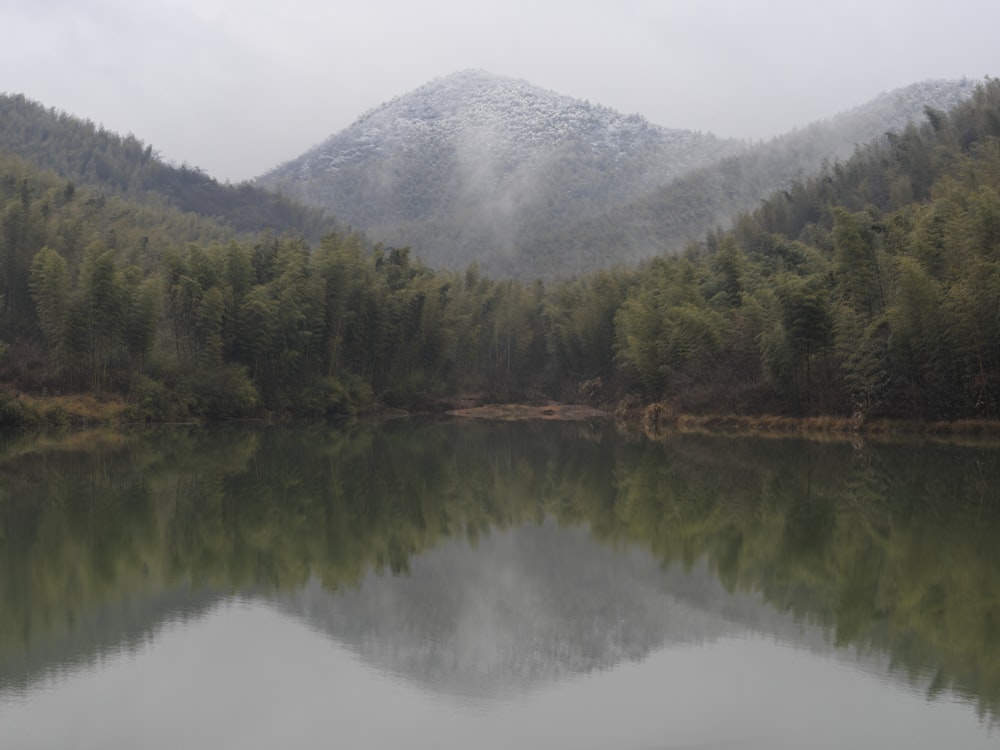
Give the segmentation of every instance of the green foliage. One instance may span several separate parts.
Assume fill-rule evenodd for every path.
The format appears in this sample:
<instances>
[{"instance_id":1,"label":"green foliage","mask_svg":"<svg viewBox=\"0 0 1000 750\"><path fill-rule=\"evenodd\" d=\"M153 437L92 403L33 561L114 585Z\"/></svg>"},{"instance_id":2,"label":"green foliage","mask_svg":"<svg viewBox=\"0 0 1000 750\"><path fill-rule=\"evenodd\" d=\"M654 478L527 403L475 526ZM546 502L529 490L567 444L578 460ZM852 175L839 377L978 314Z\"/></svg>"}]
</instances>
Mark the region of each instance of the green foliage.
<instances>
[{"instance_id":1,"label":"green foliage","mask_svg":"<svg viewBox=\"0 0 1000 750\"><path fill-rule=\"evenodd\" d=\"M0 429L16 431L23 431L38 426L40 422L40 417L34 409L21 400L4 393L0 393Z\"/></svg>"},{"instance_id":2,"label":"green foliage","mask_svg":"<svg viewBox=\"0 0 1000 750\"><path fill-rule=\"evenodd\" d=\"M193 414L215 420L251 417L257 415L260 399L256 389L245 369L237 365L222 365L197 370L190 375L190 387Z\"/></svg>"},{"instance_id":3,"label":"green foliage","mask_svg":"<svg viewBox=\"0 0 1000 750\"><path fill-rule=\"evenodd\" d=\"M782 373L778 379L788 381L799 381L804 376L803 390L808 394L812 387L811 371L814 358L822 355L831 342L833 324L827 288L822 277L815 275L805 278L790 274L784 274L777 278L776 296L778 305L778 322L783 339L780 345L789 353L784 359L792 364L794 374Z\"/></svg>"},{"instance_id":4,"label":"green foliage","mask_svg":"<svg viewBox=\"0 0 1000 750\"><path fill-rule=\"evenodd\" d=\"M131 135L122 137L86 121L49 109L20 95L0 95L0 151L30 161L42 169L51 170L67 181L65 196L71 200L76 185L93 187L109 194L122 196L146 206L159 207L163 205L223 223L238 232L295 232L317 240L337 227L333 219L320 210L300 204L283 195L263 190L246 183L237 185L221 184L199 169L184 165L177 167L163 162L153 148Z\"/></svg>"},{"instance_id":5,"label":"green foliage","mask_svg":"<svg viewBox=\"0 0 1000 750\"><path fill-rule=\"evenodd\" d=\"M864 316L866 320L870 320L884 309L884 282L879 262L876 256L871 230L863 227L860 219L839 207L834 210L834 224L832 234L834 248L834 265L840 297Z\"/></svg>"},{"instance_id":6,"label":"green foliage","mask_svg":"<svg viewBox=\"0 0 1000 750\"><path fill-rule=\"evenodd\" d=\"M128 416L130 421L137 422L148 421L161 423L179 420L188 416L186 406L182 409L176 397L176 391L161 382L143 374L139 374L134 377L130 386Z\"/></svg>"},{"instance_id":7,"label":"green foliage","mask_svg":"<svg viewBox=\"0 0 1000 750\"><path fill-rule=\"evenodd\" d=\"M81 313L85 318L78 324L85 332L86 355L90 365L93 387L98 390L107 386L112 359L119 348L124 314L124 300L122 279L113 252L96 244L87 249L80 270L80 282L78 286L80 304L74 312Z\"/></svg>"},{"instance_id":8,"label":"green foliage","mask_svg":"<svg viewBox=\"0 0 1000 750\"><path fill-rule=\"evenodd\" d=\"M697 348L693 344L700 330L711 328L711 322L699 321L698 308L700 296L695 267L687 260L657 259L649 265L618 311L615 320L618 338L618 358L623 365L634 373L650 396L658 397L670 383L672 374L681 369Z\"/></svg>"},{"instance_id":9,"label":"green foliage","mask_svg":"<svg viewBox=\"0 0 1000 750\"><path fill-rule=\"evenodd\" d=\"M638 378L651 398L665 395L682 402L693 383L675 377L690 361L706 361L697 380L716 390L715 404L725 404L724 389L758 394L741 408L831 413L937 417L997 416L997 307L1000 303L996 206L1000 205L1000 146L987 113L999 111L1000 83L989 80L973 100L946 114L935 111L928 126L914 126L858 151L849 161L833 165L817 177L767 199L755 213L740 217L732 234L714 234L682 258L650 262L616 317L619 363ZM692 326L694 311L704 305L728 315L725 320L703 318L700 326ZM902 191L886 188L905 180L908 192L926 203L902 203Z\"/></svg>"},{"instance_id":10,"label":"green foliage","mask_svg":"<svg viewBox=\"0 0 1000 750\"><path fill-rule=\"evenodd\" d=\"M35 304L40 327L53 351L58 353L62 343L64 322L68 304L69 284L68 268L65 260L60 254L48 247L44 247L33 258L30 285L31 291Z\"/></svg>"},{"instance_id":11,"label":"green foliage","mask_svg":"<svg viewBox=\"0 0 1000 750\"><path fill-rule=\"evenodd\" d=\"M371 390L367 383L355 376L347 376L342 380L332 376L318 378L314 383L303 388L294 408L296 413L305 416L323 417L343 415L354 415L364 411L371 407L373 400Z\"/></svg>"},{"instance_id":12,"label":"green foliage","mask_svg":"<svg viewBox=\"0 0 1000 750\"><path fill-rule=\"evenodd\" d=\"M125 269L123 276L125 301L122 341L126 360L131 368L141 373L155 342L160 308L161 291L159 281L156 277L143 278L141 270L135 266L130 266Z\"/></svg>"},{"instance_id":13,"label":"green foliage","mask_svg":"<svg viewBox=\"0 0 1000 750\"><path fill-rule=\"evenodd\" d=\"M614 358L615 342L615 316L625 300L635 279L635 274L618 271L602 271L576 281L555 285L550 289L543 302L543 315L548 357L548 380L557 390L570 384L574 386L586 381L610 382L617 376Z\"/></svg>"},{"instance_id":14,"label":"green foliage","mask_svg":"<svg viewBox=\"0 0 1000 750\"><path fill-rule=\"evenodd\" d=\"M628 391L671 401L680 409L945 418L1000 416L1000 139L994 131L1000 114L1000 82L990 80L967 104L857 150L854 156L772 195L755 212L738 217L731 232L713 231L680 256L655 258L637 271L609 271L551 284L490 279L471 265L464 274L429 269L405 247L373 246L357 234L330 233L315 247L300 236L266 234L244 240L210 222L167 209L155 210L76 186L11 158L0 157L0 335L13 346L41 352L48 387L130 393L138 414L152 418L231 417L268 413L322 415L352 413L380 403L415 409L433 408L443 397L479 391L500 399L576 398L584 383L587 399L610 401ZM923 202L903 203L906 191Z\"/></svg>"},{"instance_id":15,"label":"green foliage","mask_svg":"<svg viewBox=\"0 0 1000 750\"><path fill-rule=\"evenodd\" d=\"M64 428L68 426L70 422L70 417L68 412L62 406L56 405L45 409L42 416L43 420L47 426L57 428Z\"/></svg>"}]
</instances>

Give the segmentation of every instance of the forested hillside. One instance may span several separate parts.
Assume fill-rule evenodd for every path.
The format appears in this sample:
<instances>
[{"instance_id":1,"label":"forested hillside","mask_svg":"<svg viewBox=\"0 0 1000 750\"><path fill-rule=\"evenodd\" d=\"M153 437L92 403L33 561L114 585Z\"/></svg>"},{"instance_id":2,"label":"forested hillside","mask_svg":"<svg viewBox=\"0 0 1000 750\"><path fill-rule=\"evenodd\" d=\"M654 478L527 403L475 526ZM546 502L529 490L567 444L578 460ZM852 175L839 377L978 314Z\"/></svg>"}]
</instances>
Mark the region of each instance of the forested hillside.
<instances>
[{"instance_id":1,"label":"forested hillside","mask_svg":"<svg viewBox=\"0 0 1000 750\"><path fill-rule=\"evenodd\" d=\"M153 148L132 135L123 137L67 114L49 109L20 95L0 95L0 153L20 157L43 169L51 170L78 185L86 185L148 205L170 207L220 221L240 232L256 232L267 230L300 234L315 241L337 228L333 218L320 209L306 207L286 197L244 183L237 185L223 185L199 169L185 165L178 167L163 163Z\"/></svg>"},{"instance_id":2,"label":"forested hillside","mask_svg":"<svg viewBox=\"0 0 1000 750\"><path fill-rule=\"evenodd\" d=\"M274 412L318 416L367 408L375 402L411 408L432 407L436 398L475 390L497 399L554 397L665 402L663 410L942 418L997 417L1000 406L1000 81L989 79L950 114L928 108L925 123L885 136L819 174L772 195L756 211L739 217L732 232L715 232L680 256L657 258L635 271L604 271L553 285L490 280L472 266L463 272L432 271L407 250L369 245L360 235L330 233L316 247L296 238L240 238L220 225L177 211L155 211L118 198L108 198L12 158L0 160L0 337L4 342L1 377L21 391L50 394L84 389L128 395L135 418L222 417ZM8 400L3 409L8 421L24 417Z\"/></svg>"},{"instance_id":3,"label":"forested hillside","mask_svg":"<svg viewBox=\"0 0 1000 750\"><path fill-rule=\"evenodd\" d=\"M616 264L632 266L657 255L679 253L690 241L698 241L717 227L728 228L739 214L753 209L772 192L786 189L818 172L826 164L849 158L856 148L888 132L899 132L910 123L923 120L925 107L947 111L971 95L977 83L967 80L923 81L882 95L857 108L765 142L748 147L705 166L683 172L675 178L624 203L587 217L572 226L542 230L514 249L500 267L504 273L518 273L518 269L545 269L547 275L565 275Z\"/></svg>"},{"instance_id":4,"label":"forested hillside","mask_svg":"<svg viewBox=\"0 0 1000 750\"><path fill-rule=\"evenodd\" d=\"M779 411L920 416L930 418L997 415L1000 401L1000 167L1000 82L994 79L979 87L971 100L948 113L927 109L926 124L883 137L813 178L771 195L753 214L739 217L732 232L714 234L678 259L656 259L640 274L638 283L616 315L618 363L637 378L648 396L668 394L689 409L723 404L735 410L764 408Z\"/></svg>"}]
</instances>

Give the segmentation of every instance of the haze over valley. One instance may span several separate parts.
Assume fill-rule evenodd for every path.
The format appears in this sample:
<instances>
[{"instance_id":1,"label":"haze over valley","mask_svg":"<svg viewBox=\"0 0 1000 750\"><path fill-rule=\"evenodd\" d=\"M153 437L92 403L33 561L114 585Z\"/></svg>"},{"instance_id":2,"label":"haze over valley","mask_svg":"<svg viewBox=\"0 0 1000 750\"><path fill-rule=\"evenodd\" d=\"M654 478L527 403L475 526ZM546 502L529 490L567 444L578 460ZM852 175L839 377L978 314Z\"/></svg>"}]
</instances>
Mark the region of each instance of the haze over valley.
<instances>
[{"instance_id":1,"label":"haze over valley","mask_svg":"<svg viewBox=\"0 0 1000 750\"><path fill-rule=\"evenodd\" d=\"M474 262L483 273L526 280L564 278L612 266L631 266L656 255L677 253L756 205L774 190L786 189L864 144L924 119L926 110L946 111L972 94L977 82L968 79L924 81L882 95L862 105L765 142L753 143L654 124L638 114L624 115L609 108L542 89L529 82L468 69L432 81L360 116L352 125L249 183L221 184L199 168L163 162L154 146L133 135L124 137L21 96L3 96L0 147L64 177L149 203L169 205L219 221L237 232L293 232L315 242L331 230L351 228L386 246L411 248L412 255L433 267L462 270Z\"/></svg>"},{"instance_id":2,"label":"haze over valley","mask_svg":"<svg viewBox=\"0 0 1000 750\"><path fill-rule=\"evenodd\" d=\"M823 163L846 157L859 145L923 119L925 108L947 110L971 94L975 81L926 81L882 95L869 103L761 144L660 127L637 115L626 116L607 108L482 71L464 71L431 82L360 117L354 124L255 181L330 213L387 246L411 246L415 255L433 266L460 270L473 261L487 274L525 279L563 277L617 265L632 265L657 254L675 254L778 189L815 172Z\"/></svg>"}]
</instances>

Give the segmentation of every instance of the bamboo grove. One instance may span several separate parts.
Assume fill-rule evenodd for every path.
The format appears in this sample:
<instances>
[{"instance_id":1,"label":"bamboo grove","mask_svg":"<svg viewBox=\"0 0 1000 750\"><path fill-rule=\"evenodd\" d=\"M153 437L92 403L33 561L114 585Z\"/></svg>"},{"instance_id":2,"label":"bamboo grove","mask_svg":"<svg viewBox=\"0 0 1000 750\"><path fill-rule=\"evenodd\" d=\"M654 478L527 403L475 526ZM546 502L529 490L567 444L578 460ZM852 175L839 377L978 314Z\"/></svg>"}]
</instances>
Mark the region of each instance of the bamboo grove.
<instances>
[{"instance_id":1,"label":"bamboo grove","mask_svg":"<svg viewBox=\"0 0 1000 750\"><path fill-rule=\"evenodd\" d=\"M445 396L478 391L496 399L554 398L666 403L681 411L951 418L997 417L1000 410L1000 80L986 79L971 100L946 113L928 109L926 121L859 148L853 157L786 186L725 231L717 230L679 254L658 258L636 270L609 270L549 285L484 278L473 265L464 272L431 270L403 249L372 246L352 231L332 232L316 244L292 235L242 235L204 217L105 195L0 153L0 377L13 389L42 393L88 390L125 394L139 418L232 417L268 412L319 416L363 410L376 404L426 409Z\"/></svg>"}]
</instances>

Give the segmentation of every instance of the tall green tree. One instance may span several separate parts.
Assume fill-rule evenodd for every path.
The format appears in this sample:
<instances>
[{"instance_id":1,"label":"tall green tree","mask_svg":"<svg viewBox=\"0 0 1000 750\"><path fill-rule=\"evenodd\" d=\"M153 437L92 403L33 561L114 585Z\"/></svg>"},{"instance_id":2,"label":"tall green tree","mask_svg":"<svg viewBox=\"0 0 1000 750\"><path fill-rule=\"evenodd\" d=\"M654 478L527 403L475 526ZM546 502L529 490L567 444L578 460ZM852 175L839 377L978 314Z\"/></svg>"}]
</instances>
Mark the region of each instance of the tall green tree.
<instances>
[{"instance_id":1,"label":"tall green tree","mask_svg":"<svg viewBox=\"0 0 1000 750\"><path fill-rule=\"evenodd\" d=\"M67 263L61 255L46 245L33 258L30 282L31 293L35 303L39 325L51 349L58 359L61 355L64 338L64 323L69 303L70 283Z\"/></svg>"},{"instance_id":2,"label":"tall green tree","mask_svg":"<svg viewBox=\"0 0 1000 750\"><path fill-rule=\"evenodd\" d=\"M99 390L110 386L109 370L114 361L115 353L119 351L126 304L125 288L121 274L116 264L113 252L95 243L88 248L81 266L78 292L82 301L82 312L86 315L85 324L87 347L93 387Z\"/></svg>"}]
</instances>

